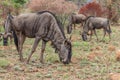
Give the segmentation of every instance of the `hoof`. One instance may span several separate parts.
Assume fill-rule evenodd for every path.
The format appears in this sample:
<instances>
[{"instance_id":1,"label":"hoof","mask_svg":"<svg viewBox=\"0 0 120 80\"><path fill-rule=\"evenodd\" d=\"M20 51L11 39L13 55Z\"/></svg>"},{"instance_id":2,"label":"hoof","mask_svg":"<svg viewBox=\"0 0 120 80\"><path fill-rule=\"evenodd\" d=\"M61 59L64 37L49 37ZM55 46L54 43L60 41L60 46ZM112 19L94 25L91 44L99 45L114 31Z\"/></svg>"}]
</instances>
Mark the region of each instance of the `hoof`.
<instances>
[{"instance_id":1,"label":"hoof","mask_svg":"<svg viewBox=\"0 0 120 80\"><path fill-rule=\"evenodd\" d=\"M28 65L30 60L29 61L29 58L26 62Z\"/></svg>"},{"instance_id":2,"label":"hoof","mask_svg":"<svg viewBox=\"0 0 120 80\"><path fill-rule=\"evenodd\" d=\"M18 59L22 62L24 62L24 59L22 58Z\"/></svg>"},{"instance_id":3,"label":"hoof","mask_svg":"<svg viewBox=\"0 0 120 80\"><path fill-rule=\"evenodd\" d=\"M44 64L44 61L42 60L40 60L40 63Z\"/></svg>"}]
</instances>

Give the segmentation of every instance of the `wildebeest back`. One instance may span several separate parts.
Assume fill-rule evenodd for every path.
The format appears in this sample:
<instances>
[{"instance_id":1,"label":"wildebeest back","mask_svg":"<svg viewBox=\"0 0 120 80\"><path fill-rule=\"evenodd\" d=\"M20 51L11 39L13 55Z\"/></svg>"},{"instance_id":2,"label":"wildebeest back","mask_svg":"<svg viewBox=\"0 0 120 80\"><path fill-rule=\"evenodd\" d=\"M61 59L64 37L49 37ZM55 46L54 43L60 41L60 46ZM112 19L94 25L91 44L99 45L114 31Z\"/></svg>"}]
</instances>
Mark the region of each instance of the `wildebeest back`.
<instances>
[{"instance_id":1,"label":"wildebeest back","mask_svg":"<svg viewBox=\"0 0 120 80\"><path fill-rule=\"evenodd\" d=\"M51 18L54 17L50 14L48 13L40 14L34 13L30 13L28 14L22 14L17 17L14 21L15 22L15 26L18 26L16 30L18 31L23 29L23 33L27 36L31 38L35 37L35 35L39 35L38 34L43 36L43 38L46 34L47 36L48 31L48 27L49 29L51 25L58 25L53 22L57 21L53 19L55 18ZM54 27L57 28L59 27ZM57 30L59 30L58 28Z\"/></svg>"}]
</instances>

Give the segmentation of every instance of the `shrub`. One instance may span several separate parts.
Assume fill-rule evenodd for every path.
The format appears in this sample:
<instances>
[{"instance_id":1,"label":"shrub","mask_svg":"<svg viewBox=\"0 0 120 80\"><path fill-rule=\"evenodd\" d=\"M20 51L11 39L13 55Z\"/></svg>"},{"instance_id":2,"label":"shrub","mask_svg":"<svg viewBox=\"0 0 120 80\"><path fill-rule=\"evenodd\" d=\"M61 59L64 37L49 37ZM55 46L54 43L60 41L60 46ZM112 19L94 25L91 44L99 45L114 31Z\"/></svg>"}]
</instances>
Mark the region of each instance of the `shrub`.
<instances>
[{"instance_id":1,"label":"shrub","mask_svg":"<svg viewBox=\"0 0 120 80\"><path fill-rule=\"evenodd\" d=\"M71 2L63 0L31 0L29 4L28 3L28 8L33 11L33 12L38 11L48 10L58 14L69 13L74 11L75 9L76 11L76 7L77 8L75 4Z\"/></svg>"},{"instance_id":2,"label":"shrub","mask_svg":"<svg viewBox=\"0 0 120 80\"><path fill-rule=\"evenodd\" d=\"M32 12L41 11L47 10L57 14L58 16L58 17L62 23L64 25L67 19L68 15L69 14L73 12L77 9L77 6L72 2L64 0L31 0L29 4L28 3L28 7Z\"/></svg>"},{"instance_id":3,"label":"shrub","mask_svg":"<svg viewBox=\"0 0 120 80\"><path fill-rule=\"evenodd\" d=\"M103 9L99 3L93 2L91 2L82 7L79 11L79 13L81 13L87 16L103 16L105 13L105 9Z\"/></svg>"}]
</instances>

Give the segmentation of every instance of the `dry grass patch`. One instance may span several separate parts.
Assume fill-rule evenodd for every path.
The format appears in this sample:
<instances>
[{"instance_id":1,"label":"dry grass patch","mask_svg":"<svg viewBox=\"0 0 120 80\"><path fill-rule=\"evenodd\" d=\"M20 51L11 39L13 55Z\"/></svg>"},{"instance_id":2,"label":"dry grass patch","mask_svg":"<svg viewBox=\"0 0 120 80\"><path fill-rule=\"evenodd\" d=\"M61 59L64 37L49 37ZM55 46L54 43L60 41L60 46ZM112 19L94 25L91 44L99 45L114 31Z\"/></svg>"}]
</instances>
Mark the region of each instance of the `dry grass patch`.
<instances>
[{"instance_id":1,"label":"dry grass patch","mask_svg":"<svg viewBox=\"0 0 120 80\"><path fill-rule=\"evenodd\" d=\"M109 51L115 51L116 49L116 47L112 45L109 45L108 48Z\"/></svg>"},{"instance_id":2,"label":"dry grass patch","mask_svg":"<svg viewBox=\"0 0 120 80\"><path fill-rule=\"evenodd\" d=\"M95 60L93 59L98 58L102 56L103 55L102 52L98 51L93 51L87 55L87 58L90 60Z\"/></svg>"},{"instance_id":3,"label":"dry grass patch","mask_svg":"<svg viewBox=\"0 0 120 80\"><path fill-rule=\"evenodd\" d=\"M120 61L120 50L117 50L116 53L116 60L119 61Z\"/></svg>"},{"instance_id":4,"label":"dry grass patch","mask_svg":"<svg viewBox=\"0 0 120 80\"><path fill-rule=\"evenodd\" d=\"M110 80L120 80L120 73L111 73L110 76Z\"/></svg>"}]
</instances>

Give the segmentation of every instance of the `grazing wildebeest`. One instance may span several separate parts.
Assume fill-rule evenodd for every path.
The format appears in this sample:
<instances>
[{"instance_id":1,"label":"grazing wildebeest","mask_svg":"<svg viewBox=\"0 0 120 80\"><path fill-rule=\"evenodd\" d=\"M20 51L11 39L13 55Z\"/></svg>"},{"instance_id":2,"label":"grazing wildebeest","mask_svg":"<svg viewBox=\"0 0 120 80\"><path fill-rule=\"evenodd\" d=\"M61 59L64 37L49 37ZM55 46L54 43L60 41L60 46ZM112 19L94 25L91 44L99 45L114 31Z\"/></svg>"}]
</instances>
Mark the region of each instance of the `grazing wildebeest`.
<instances>
[{"instance_id":1,"label":"grazing wildebeest","mask_svg":"<svg viewBox=\"0 0 120 80\"><path fill-rule=\"evenodd\" d=\"M74 30L75 28L75 24L77 24L81 23L83 27L83 23L86 19L86 16L82 14L72 14L71 16L70 14L69 21L67 28L67 32L69 35L72 31L72 24L74 24Z\"/></svg>"},{"instance_id":2,"label":"grazing wildebeest","mask_svg":"<svg viewBox=\"0 0 120 80\"><path fill-rule=\"evenodd\" d=\"M8 36L10 38L10 41L12 43L12 38L14 38L14 44L15 44L17 50L18 50L18 39L17 39L17 36L14 30L11 28L11 33L8 34L6 35L3 35L4 33L2 33L2 36L3 36L3 46L7 46L8 45ZM5 23L6 23L6 21L4 21L3 26L5 30ZM12 34L11 34L12 33Z\"/></svg>"},{"instance_id":3,"label":"grazing wildebeest","mask_svg":"<svg viewBox=\"0 0 120 80\"><path fill-rule=\"evenodd\" d=\"M90 37L90 41L92 37L92 33L93 31L96 36L98 41L97 33L96 35L96 29L103 29L104 31L104 35L102 39L103 40L106 34L106 31L109 35L109 39L111 39L110 35L111 31L109 20L105 18L97 17L91 16L87 18L83 27L83 30L82 37L85 42L87 39L87 35L90 30L91 32Z\"/></svg>"},{"instance_id":4,"label":"grazing wildebeest","mask_svg":"<svg viewBox=\"0 0 120 80\"><path fill-rule=\"evenodd\" d=\"M26 37L31 38L35 38L35 39L32 49L28 58L27 63L29 63L29 61L32 55L35 51L40 40L42 39L42 46L40 56L40 62L43 63L43 54L46 46L46 42L51 41L52 43L52 44L57 51L59 55L60 61L64 63L64 64L68 64L71 60L72 52L72 48L71 48L72 46L70 41L66 39L63 29L63 27L57 18L54 14L48 11L41 11L43 12L32 13L22 14L15 17L14 17L10 14L8 14L6 23L5 24L5 34L6 34L10 33L11 27L14 30L17 36L18 40L18 52L20 56L20 61L23 61L22 51L23 45L24 42Z\"/></svg>"}]
</instances>

